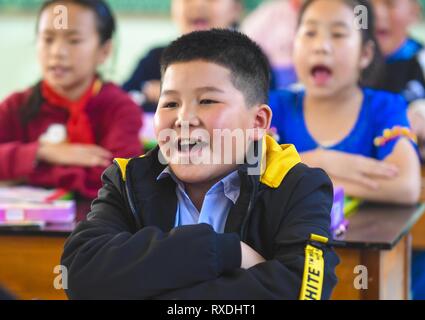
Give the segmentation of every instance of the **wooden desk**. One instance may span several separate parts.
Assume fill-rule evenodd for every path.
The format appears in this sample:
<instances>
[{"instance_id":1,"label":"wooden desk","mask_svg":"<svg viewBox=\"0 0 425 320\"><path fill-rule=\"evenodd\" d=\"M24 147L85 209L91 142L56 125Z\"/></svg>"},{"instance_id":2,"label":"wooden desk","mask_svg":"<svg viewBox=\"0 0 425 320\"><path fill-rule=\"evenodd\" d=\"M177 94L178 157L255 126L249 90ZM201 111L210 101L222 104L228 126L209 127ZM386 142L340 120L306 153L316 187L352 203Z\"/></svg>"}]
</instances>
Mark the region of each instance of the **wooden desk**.
<instances>
[{"instance_id":1,"label":"wooden desk","mask_svg":"<svg viewBox=\"0 0 425 320\"><path fill-rule=\"evenodd\" d=\"M368 204L360 208L356 214L351 217L349 229L342 240L346 243L347 247L336 250L342 261L336 270L339 281L333 295L333 299L405 299L409 298L410 260L411 245L409 233L410 229L421 216L425 206L411 207L376 206ZM67 299L63 290L56 290L53 285L54 278L58 275L53 272L54 267L59 265L64 243L75 225L68 225L47 227L42 230L26 231L0 231L0 283L20 299ZM353 283L356 276L353 271L356 265L365 265L368 269L369 277L368 290L355 290ZM78 202L78 220L82 220L89 211L89 202Z\"/></svg>"},{"instance_id":2,"label":"wooden desk","mask_svg":"<svg viewBox=\"0 0 425 320\"><path fill-rule=\"evenodd\" d=\"M339 282L334 291L332 299L364 299L368 300L387 299L410 299L410 261L412 245L410 231L413 226L421 217L425 209L425 204L411 207L398 207L391 205L381 205L365 204L349 219L350 223L348 231L341 240L345 242L347 247L336 249L341 261L336 271ZM366 266L368 271L368 289L359 290L354 287L354 282L358 274L354 273L354 268L359 265Z\"/></svg>"},{"instance_id":3,"label":"wooden desk","mask_svg":"<svg viewBox=\"0 0 425 320\"><path fill-rule=\"evenodd\" d=\"M421 218L415 225L412 230L412 239L413 249L420 250L425 250L425 215L421 217ZM421 193L420 200L421 202L425 202L425 166L422 166L421 171L422 175L421 188Z\"/></svg>"},{"instance_id":4,"label":"wooden desk","mask_svg":"<svg viewBox=\"0 0 425 320\"><path fill-rule=\"evenodd\" d=\"M48 226L40 230L7 230L0 231L0 284L7 289L19 299L67 299L66 295L64 291L55 289L53 285L55 279L58 275L53 272L55 266L60 265L60 259L65 241L75 226L75 223L62 225ZM82 220L89 211L90 203L89 201L78 202L77 209L77 220Z\"/></svg>"}]
</instances>

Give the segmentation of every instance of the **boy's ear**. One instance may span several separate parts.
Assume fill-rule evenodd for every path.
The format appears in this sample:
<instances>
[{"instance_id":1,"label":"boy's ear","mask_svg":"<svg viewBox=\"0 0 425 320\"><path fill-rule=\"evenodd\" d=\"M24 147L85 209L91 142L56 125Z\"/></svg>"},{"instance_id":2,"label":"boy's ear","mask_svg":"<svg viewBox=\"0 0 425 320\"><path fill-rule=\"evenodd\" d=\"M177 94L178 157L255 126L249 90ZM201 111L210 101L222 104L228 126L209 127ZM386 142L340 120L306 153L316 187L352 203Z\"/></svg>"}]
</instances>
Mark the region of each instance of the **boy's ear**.
<instances>
[{"instance_id":1,"label":"boy's ear","mask_svg":"<svg viewBox=\"0 0 425 320\"><path fill-rule=\"evenodd\" d=\"M372 41L368 41L367 43L363 45L360 61L360 66L362 70L366 69L371 63L373 60L375 53L376 49L376 46Z\"/></svg>"},{"instance_id":2,"label":"boy's ear","mask_svg":"<svg viewBox=\"0 0 425 320\"><path fill-rule=\"evenodd\" d=\"M108 40L108 41L101 45L98 60L98 64L103 64L108 58L111 54L113 49L112 40Z\"/></svg>"},{"instance_id":3,"label":"boy's ear","mask_svg":"<svg viewBox=\"0 0 425 320\"><path fill-rule=\"evenodd\" d=\"M255 118L254 119L254 127L253 134L251 137L253 141L256 141L261 140L270 128L272 116L272 112L271 108L267 105L266 104L262 104L262 105L254 107L255 110L253 110Z\"/></svg>"}]
</instances>

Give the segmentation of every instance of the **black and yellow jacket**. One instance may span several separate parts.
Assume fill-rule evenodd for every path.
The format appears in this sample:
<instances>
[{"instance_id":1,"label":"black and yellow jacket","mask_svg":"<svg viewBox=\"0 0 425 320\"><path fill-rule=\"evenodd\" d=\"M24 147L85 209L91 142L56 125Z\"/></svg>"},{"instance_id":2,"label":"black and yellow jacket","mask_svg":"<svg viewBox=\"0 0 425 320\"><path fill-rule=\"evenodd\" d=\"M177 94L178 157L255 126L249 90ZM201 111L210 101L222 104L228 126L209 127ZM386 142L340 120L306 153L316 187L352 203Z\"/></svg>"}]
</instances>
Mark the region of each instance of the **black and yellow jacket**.
<instances>
[{"instance_id":1,"label":"black and yellow jacket","mask_svg":"<svg viewBox=\"0 0 425 320\"><path fill-rule=\"evenodd\" d=\"M266 165L261 176L247 175L247 165L239 167L241 182L240 196L228 215L224 234L217 234L209 224L188 225L174 228L177 200L174 181L170 178L156 180L164 167L158 160L158 147L142 157L129 160L119 159L102 175L103 187L93 204L87 219L79 224L65 244L62 262L68 269L68 296L73 299L318 299L328 299L336 282L334 270L339 261L336 255L326 244L329 234L330 216L333 194L331 181L322 170L309 168L302 163L294 147L290 145L279 146L272 138L266 136L263 149ZM267 261L246 270L240 268L241 260L240 241L244 241L262 255Z\"/></svg>"}]
</instances>

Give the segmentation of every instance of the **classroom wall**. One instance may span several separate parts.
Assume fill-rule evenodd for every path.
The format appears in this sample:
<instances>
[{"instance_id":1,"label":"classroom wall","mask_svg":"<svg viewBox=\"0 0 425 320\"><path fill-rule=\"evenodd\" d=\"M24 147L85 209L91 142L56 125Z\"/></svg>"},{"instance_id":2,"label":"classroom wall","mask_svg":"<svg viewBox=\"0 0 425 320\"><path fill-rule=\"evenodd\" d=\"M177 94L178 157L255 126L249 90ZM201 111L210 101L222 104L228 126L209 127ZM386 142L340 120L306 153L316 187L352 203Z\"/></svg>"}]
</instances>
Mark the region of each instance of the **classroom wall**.
<instances>
[{"instance_id":1,"label":"classroom wall","mask_svg":"<svg viewBox=\"0 0 425 320\"><path fill-rule=\"evenodd\" d=\"M111 6L114 10L124 12L139 12L157 14L167 14L169 11L171 0L106 0ZM0 10L33 10L39 7L44 0L0 0ZM242 1L247 9L250 10L254 8L264 0L242 0Z\"/></svg>"},{"instance_id":2,"label":"classroom wall","mask_svg":"<svg viewBox=\"0 0 425 320\"><path fill-rule=\"evenodd\" d=\"M40 74L36 59L35 40L35 12L22 13L18 12L0 11L0 100L4 99L7 95L14 91L23 89L33 84L40 78ZM118 30L115 41L115 50L113 56L102 71L105 78L121 83L128 77L140 57L154 46L167 43L178 35L178 32L169 18L165 15L145 16L147 15L119 13L117 17L118 21ZM425 24L414 27L412 33L418 38L425 42Z\"/></svg>"},{"instance_id":3,"label":"classroom wall","mask_svg":"<svg viewBox=\"0 0 425 320\"><path fill-rule=\"evenodd\" d=\"M40 73L36 58L35 37L35 18L28 14L8 14L0 13L0 58L0 100L4 99L10 92L28 87L39 79ZM115 41L115 48L113 57L109 60L102 73L105 77L121 83L129 74L140 57L153 46L167 43L179 34L171 21L165 17L150 18L145 16L132 16L118 15L119 26Z\"/></svg>"}]
</instances>

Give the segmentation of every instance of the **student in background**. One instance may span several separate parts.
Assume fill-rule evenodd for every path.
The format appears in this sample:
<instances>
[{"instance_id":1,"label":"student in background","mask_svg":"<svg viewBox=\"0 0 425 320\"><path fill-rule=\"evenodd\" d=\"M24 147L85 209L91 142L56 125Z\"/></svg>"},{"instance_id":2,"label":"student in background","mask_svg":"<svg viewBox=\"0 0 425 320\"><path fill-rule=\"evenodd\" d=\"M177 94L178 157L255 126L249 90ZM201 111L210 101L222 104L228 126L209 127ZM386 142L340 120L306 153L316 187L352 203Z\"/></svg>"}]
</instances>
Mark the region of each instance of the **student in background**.
<instances>
[{"instance_id":1,"label":"student in background","mask_svg":"<svg viewBox=\"0 0 425 320\"><path fill-rule=\"evenodd\" d=\"M275 0L265 2L262 4L244 20L241 26L241 31L248 35L251 39L258 43L265 53L269 60L272 70L273 85L272 89L283 89L297 82L297 79L292 59L293 53L293 42L295 35L298 15L302 0Z\"/></svg>"},{"instance_id":2,"label":"student in background","mask_svg":"<svg viewBox=\"0 0 425 320\"><path fill-rule=\"evenodd\" d=\"M372 83L373 87L390 91L402 94L409 104L408 116L413 130L421 140L425 140L425 50L421 43L409 36L409 29L414 23L419 21L421 10L420 3L416 0L372 0L376 19L375 33L381 50L385 58L385 65L381 77Z\"/></svg>"},{"instance_id":3,"label":"student in background","mask_svg":"<svg viewBox=\"0 0 425 320\"><path fill-rule=\"evenodd\" d=\"M380 47L385 57L385 67L381 78L374 85L375 87L401 93L409 104L408 115L413 131L417 134L420 140L422 158L424 157L425 125L425 49L421 43L409 36L409 28L413 23L418 22L421 10L419 1L415 0L372 0L377 21L375 30ZM412 255L412 295L414 299L425 299L425 251L414 251Z\"/></svg>"},{"instance_id":4,"label":"student in background","mask_svg":"<svg viewBox=\"0 0 425 320\"><path fill-rule=\"evenodd\" d=\"M373 83L374 87L401 93L409 104L408 115L413 131L418 135L422 158L424 160L425 122L425 50L423 45L409 35L409 27L418 20L421 10L419 0L372 0L377 21L375 31L380 47L385 57L385 66L381 78ZM425 251L413 251L412 256L412 295L414 299L425 299Z\"/></svg>"},{"instance_id":5,"label":"student in background","mask_svg":"<svg viewBox=\"0 0 425 320\"><path fill-rule=\"evenodd\" d=\"M363 5L371 12L370 4L364 0L310 0L305 2L301 10L299 25L295 41L294 60L298 77L305 87L305 91L281 91L273 93L269 99L274 114L272 126L276 127L280 142L295 144L304 162L313 167L321 167L330 175L334 183L343 187L347 195L375 201L405 204L412 204L418 201L420 189L420 177L419 162L406 114L406 103L400 95L359 87L359 82L374 58L376 47L373 31L373 14L368 14L368 28L357 28L354 23L355 19L354 6Z\"/></svg>"},{"instance_id":6,"label":"student in background","mask_svg":"<svg viewBox=\"0 0 425 320\"><path fill-rule=\"evenodd\" d=\"M207 30L213 28L233 28L237 26L242 12L242 4L241 0L217 0L213 1L207 0L171 0L171 12L172 18L181 34L185 34L198 30ZM128 91L143 108L146 112L155 112L160 94L160 57L165 47L157 47L148 52L146 56L142 58L131 76L123 86L124 90Z\"/></svg>"},{"instance_id":7,"label":"student in background","mask_svg":"<svg viewBox=\"0 0 425 320\"><path fill-rule=\"evenodd\" d=\"M87 220L80 223L67 241L61 261L68 269L68 297L75 299L225 299L328 299L336 282L334 269L338 262L336 255L325 243L330 235L330 212L333 198L331 182L322 170L309 168L303 164L293 146L280 146L270 137L263 134L270 126L271 109L266 105L269 81L268 63L260 48L246 36L235 31L214 29L186 34L171 44L164 52L162 60L162 91L155 118L155 126L159 146L141 158L119 159L105 172L103 186ZM238 134L242 148L231 139L221 145L222 134L229 131ZM247 150L257 150L257 157Z\"/></svg>"},{"instance_id":8,"label":"student in background","mask_svg":"<svg viewBox=\"0 0 425 320\"><path fill-rule=\"evenodd\" d=\"M142 153L138 135L141 125L141 111L123 91L112 83L104 83L97 73L97 67L107 59L111 50L111 41L115 26L114 17L105 2L101 0L51 0L44 3L39 14L37 26L37 50L42 72L42 80L33 87L22 92L14 93L0 104L0 180L18 180L35 186L67 188L89 198L95 197L101 184L100 179L101 173L111 162L113 157L122 157L135 156ZM57 27L58 16L55 6L66 7L67 23L66 28Z\"/></svg>"}]
</instances>

